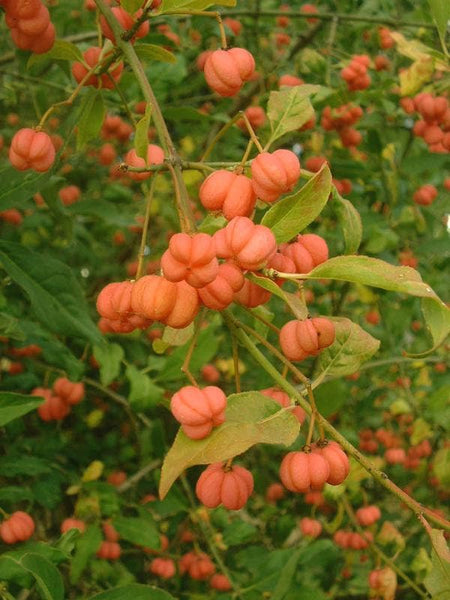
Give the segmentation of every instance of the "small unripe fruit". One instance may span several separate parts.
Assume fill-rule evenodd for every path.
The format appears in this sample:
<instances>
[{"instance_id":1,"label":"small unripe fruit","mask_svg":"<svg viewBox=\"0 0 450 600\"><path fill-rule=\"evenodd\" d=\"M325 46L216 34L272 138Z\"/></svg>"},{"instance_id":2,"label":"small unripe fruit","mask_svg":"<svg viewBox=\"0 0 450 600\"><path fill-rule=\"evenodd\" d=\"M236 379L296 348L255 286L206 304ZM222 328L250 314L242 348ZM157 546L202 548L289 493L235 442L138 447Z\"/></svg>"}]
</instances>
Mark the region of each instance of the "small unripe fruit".
<instances>
[{"instance_id":1,"label":"small unripe fruit","mask_svg":"<svg viewBox=\"0 0 450 600\"><path fill-rule=\"evenodd\" d=\"M240 268L254 271L263 268L267 262L276 252L276 241L274 236L270 229L262 225L256 225L251 220L246 217L234 217L225 228L217 231L214 235L217 256L221 258L232 259Z\"/></svg>"},{"instance_id":2,"label":"small unripe fruit","mask_svg":"<svg viewBox=\"0 0 450 600\"><path fill-rule=\"evenodd\" d=\"M212 576L209 583L210 583L211 588L215 589L219 591L230 591L232 588L231 584L229 580L225 575L217 573Z\"/></svg>"},{"instance_id":3,"label":"small unripe fruit","mask_svg":"<svg viewBox=\"0 0 450 600\"><path fill-rule=\"evenodd\" d=\"M305 517L300 520L298 524L301 531L303 535L309 537L313 538L317 538L321 534L322 530L322 526L320 521L313 519Z\"/></svg>"},{"instance_id":4,"label":"small unripe fruit","mask_svg":"<svg viewBox=\"0 0 450 600\"><path fill-rule=\"evenodd\" d=\"M168 250L164 253L161 259L161 265L165 278L173 282L185 280L191 286L197 288L201 288L210 283L218 276L219 266L216 256L215 244L213 238L209 235L205 233L198 233L192 236L185 233L177 233L171 237Z\"/></svg>"},{"instance_id":5,"label":"small unripe fruit","mask_svg":"<svg viewBox=\"0 0 450 600\"><path fill-rule=\"evenodd\" d=\"M279 483L270 484L265 493L265 498L268 503L275 503L279 500L283 498L285 493L285 488Z\"/></svg>"},{"instance_id":6,"label":"small unripe fruit","mask_svg":"<svg viewBox=\"0 0 450 600\"><path fill-rule=\"evenodd\" d=\"M306 234L298 236L296 241L290 244L282 244L280 247L280 252L292 260L294 264L297 273L307 273L320 264L328 260L329 254L327 243L323 238L315 234Z\"/></svg>"},{"instance_id":7,"label":"small unripe fruit","mask_svg":"<svg viewBox=\"0 0 450 600\"><path fill-rule=\"evenodd\" d=\"M35 528L35 524L31 516L22 511L16 511L8 518L3 521L0 526L0 537L5 544L12 544L28 540L33 534Z\"/></svg>"},{"instance_id":8,"label":"small unripe fruit","mask_svg":"<svg viewBox=\"0 0 450 600\"><path fill-rule=\"evenodd\" d=\"M240 510L246 503L253 490L253 476L248 470L240 466L233 466L228 468L222 463L213 463L203 472L197 482L196 489L197 496L203 504L209 508L215 508L221 504L226 508L230 510Z\"/></svg>"},{"instance_id":9,"label":"small unripe fruit","mask_svg":"<svg viewBox=\"0 0 450 600\"><path fill-rule=\"evenodd\" d=\"M86 525L84 521L74 518L66 518L61 524L60 529L61 533L65 533L70 530L73 529L77 529L82 533L86 530Z\"/></svg>"},{"instance_id":10,"label":"small unripe fruit","mask_svg":"<svg viewBox=\"0 0 450 600\"><path fill-rule=\"evenodd\" d=\"M55 150L49 135L44 132L38 131L29 128L25 128L19 130L14 136L12 140L9 152L9 158L12 165L17 169L22 171L32 169L38 172L45 172L49 170L53 164L55 159Z\"/></svg>"},{"instance_id":11,"label":"small unripe fruit","mask_svg":"<svg viewBox=\"0 0 450 600\"><path fill-rule=\"evenodd\" d=\"M329 485L340 485L348 476L350 469L350 465L348 457L337 442L331 441L324 446L322 445L314 445L311 447L325 459L329 466L330 471L326 481Z\"/></svg>"},{"instance_id":12,"label":"small unripe fruit","mask_svg":"<svg viewBox=\"0 0 450 600\"><path fill-rule=\"evenodd\" d=\"M70 405L74 405L77 404L83 400L85 394L85 390L84 385L82 382L75 383L64 377L56 379L53 385L53 390L55 394L61 398Z\"/></svg>"},{"instance_id":13,"label":"small unripe fruit","mask_svg":"<svg viewBox=\"0 0 450 600\"><path fill-rule=\"evenodd\" d=\"M198 290L199 297L202 303L209 308L215 310L224 310L233 302L235 293L239 292L244 285L245 280L241 269L233 263L226 262L219 265L218 273L216 278L212 282Z\"/></svg>"},{"instance_id":14,"label":"small unripe fruit","mask_svg":"<svg viewBox=\"0 0 450 600\"><path fill-rule=\"evenodd\" d=\"M292 151L284 149L279 149L272 153L266 152L262 152L252 161L251 170L254 190L258 198L265 202L272 203L282 195L292 190L298 181L300 174L300 163L298 158Z\"/></svg>"},{"instance_id":15,"label":"small unripe fruit","mask_svg":"<svg viewBox=\"0 0 450 600\"><path fill-rule=\"evenodd\" d=\"M173 395L170 404L171 412L181 425L185 434L192 439L201 439L209 435L213 428L225 422L226 397L223 391L219 388L215 386L208 386L202 389L197 388L193 386L185 386Z\"/></svg>"},{"instance_id":16,"label":"small unripe fruit","mask_svg":"<svg viewBox=\"0 0 450 600\"><path fill-rule=\"evenodd\" d=\"M335 330L334 323L328 319L323 317L312 318L303 321L295 320L289 322L284 325L280 331L279 339L281 348L284 355L290 360L295 361L299 361L303 360L309 356L316 356L323 349L331 345L335 339Z\"/></svg>"},{"instance_id":17,"label":"small unripe fruit","mask_svg":"<svg viewBox=\"0 0 450 600\"><path fill-rule=\"evenodd\" d=\"M164 151L158 146L150 143L147 150L147 160L138 156L135 149L131 149L125 156L125 162L128 166L138 168L145 168L154 165L164 164ZM145 172L136 172L128 171L127 174L130 178L136 181L143 181L151 177L153 173L151 171Z\"/></svg>"},{"instance_id":18,"label":"small unripe fruit","mask_svg":"<svg viewBox=\"0 0 450 600\"><path fill-rule=\"evenodd\" d=\"M138 10L133 17L123 8L119 6L111 8L111 11L122 28L127 31L131 29L135 25L135 21L142 15L142 9ZM103 15L100 16L100 24L103 35L114 43L116 43L115 37L113 32ZM132 43L138 38L145 37L149 31L149 22L147 21L141 24L131 40Z\"/></svg>"},{"instance_id":19,"label":"small unripe fruit","mask_svg":"<svg viewBox=\"0 0 450 600\"><path fill-rule=\"evenodd\" d=\"M199 197L202 204L207 210L214 211L221 211L227 220L230 220L237 216L242 216L249 217L252 213L254 209L256 201L256 196L252 186L252 182L248 177L224 170L218 170L210 174L199 189Z\"/></svg>"},{"instance_id":20,"label":"small unripe fruit","mask_svg":"<svg viewBox=\"0 0 450 600\"><path fill-rule=\"evenodd\" d=\"M217 50L213 52L207 57L204 67L204 72L206 81L211 88L220 95L224 97L228 97L236 95L241 88L244 82L249 80L253 76L255 69L255 62L251 53L244 49L240 48L233 48L229 50Z\"/></svg>"},{"instance_id":21,"label":"small unripe fruit","mask_svg":"<svg viewBox=\"0 0 450 600\"><path fill-rule=\"evenodd\" d=\"M356 512L356 517L360 525L365 527L369 526L373 524L381 518L381 513L379 508L374 505L359 508Z\"/></svg>"},{"instance_id":22,"label":"small unripe fruit","mask_svg":"<svg viewBox=\"0 0 450 600\"><path fill-rule=\"evenodd\" d=\"M149 564L149 571L154 574L164 579L170 579L175 575L176 571L175 564L172 559L156 558Z\"/></svg>"},{"instance_id":23,"label":"small unripe fruit","mask_svg":"<svg viewBox=\"0 0 450 600\"><path fill-rule=\"evenodd\" d=\"M321 490L328 478L330 473L330 468L328 462L317 452L312 452L308 453L302 452L290 452L284 457L280 467L280 478L284 486L292 492L303 493L313 490Z\"/></svg>"},{"instance_id":24,"label":"small unripe fruit","mask_svg":"<svg viewBox=\"0 0 450 600\"><path fill-rule=\"evenodd\" d=\"M199 300L197 290L184 281L173 283L160 276L149 275L140 278L134 285L131 296L131 308L134 313L152 321L156 320L175 328L183 328L193 321L199 309Z\"/></svg>"},{"instance_id":25,"label":"small unripe fruit","mask_svg":"<svg viewBox=\"0 0 450 600\"><path fill-rule=\"evenodd\" d=\"M273 387L262 390L260 393L273 399L284 408L288 407L293 406L291 399L287 393L277 388ZM306 418L306 414L303 408L297 405L291 412L296 417L300 424L302 424Z\"/></svg>"},{"instance_id":26,"label":"small unripe fruit","mask_svg":"<svg viewBox=\"0 0 450 600\"><path fill-rule=\"evenodd\" d=\"M249 308L255 308L269 301L271 297L271 292L263 288L249 279L245 279L241 290L235 293L233 298L235 302Z\"/></svg>"},{"instance_id":27,"label":"small unripe fruit","mask_svg":"<svg viewBox=\"0 0 450 600\"><path fill-rule=\"evenodd\" d=\"M72 66L72 74L77 82L80 83L84 79L88 72L90 70L98 64L102 53L102 49L94 46L86 50L83 54L84 61L86 65L81 62L75 62ZM113 69L109 69L107 73L103 73L99 76L93 74L85 81L84 85L87 86L101 87L107 89L114 89L114 82L119 82L123 71L123 63L121 62Z\"/></svg>"},{"instance_id":28,"label":"small unripe fruit","mask_svg":"<svg viewBox=\"0 0 450 600\"><path fill-rule=\"evenodd\" d=\"M109 560L119 560L121 553L121 549L120 545L116 542L110 541L103 541L100 546L97 552L97 557L102 559Z\"/></svg>"}]
</instances>

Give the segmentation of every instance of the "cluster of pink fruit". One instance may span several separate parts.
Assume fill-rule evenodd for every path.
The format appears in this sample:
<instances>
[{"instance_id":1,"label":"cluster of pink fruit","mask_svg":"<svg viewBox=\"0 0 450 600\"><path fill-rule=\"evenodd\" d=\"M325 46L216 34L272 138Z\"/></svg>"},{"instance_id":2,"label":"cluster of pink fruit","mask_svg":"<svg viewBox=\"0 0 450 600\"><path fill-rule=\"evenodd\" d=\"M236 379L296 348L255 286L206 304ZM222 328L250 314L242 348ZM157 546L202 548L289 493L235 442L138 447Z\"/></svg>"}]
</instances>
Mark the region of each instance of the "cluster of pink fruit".
<instances>
[{"instance_id":1,"label":"cluster of pink fruit","mask_svg":"<svg viewBox=\"0 0 450 600\"><path fill-rule=\"evenodd\" d=\"M61 420L68 416L71 411L72 407L82 401L85 395L84 383L75 383L64 377L55 380L52 389L40 387L34 388L31 394L35 396L42 396L45 400L37 409L40 418L44 421Z\"/></svg>"},{"instance_id":2,"label":"cluster of pink fruit","mask_svg":"<svg viewBox=\"0 0 450 600\"><path fill-rule=\"evenodd\" d=\"M39 54L46 53L53 47L55 39L55 29L53 24L50 19L49 11L45 5L41 0L0 0L0 6L4 8L6 12L5 17L5 22L10 29L12 40L17 47L22 50L28 50L34 53Z\"/></svg>"}]
</instances>

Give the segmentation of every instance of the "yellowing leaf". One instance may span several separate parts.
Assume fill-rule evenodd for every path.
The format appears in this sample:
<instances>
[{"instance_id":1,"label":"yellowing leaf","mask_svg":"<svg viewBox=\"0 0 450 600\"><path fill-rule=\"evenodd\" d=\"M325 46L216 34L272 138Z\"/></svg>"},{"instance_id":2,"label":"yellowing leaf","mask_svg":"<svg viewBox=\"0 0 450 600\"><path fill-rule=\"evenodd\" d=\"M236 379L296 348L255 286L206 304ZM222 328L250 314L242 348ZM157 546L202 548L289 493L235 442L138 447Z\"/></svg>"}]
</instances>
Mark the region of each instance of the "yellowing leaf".
<instances>
[{"instance_id":1,"label":"yellowing leaf","mask_svg":"<svg viewBox=\"0 0 450 600\"><path fill-rule=\"evenodd\" d=\"M95 481L99 479L103 473L104 465L100 460L94 460L85 470L82 476L82 481L84 482Z\"/></svg>"},{"instance_id":2,"label":"yellowing leaf","mask_svg":"<svg viewBox=\"0 0 450 600\"><path fill-rule=\"evenodd\" d=\"M426 57L416 61L408 68L400 72L399 76L400 82L400 94L403 96L408 96L416 94L430 78L434 71L434 60L430 57Z\"/></svg>"}]
</instances>

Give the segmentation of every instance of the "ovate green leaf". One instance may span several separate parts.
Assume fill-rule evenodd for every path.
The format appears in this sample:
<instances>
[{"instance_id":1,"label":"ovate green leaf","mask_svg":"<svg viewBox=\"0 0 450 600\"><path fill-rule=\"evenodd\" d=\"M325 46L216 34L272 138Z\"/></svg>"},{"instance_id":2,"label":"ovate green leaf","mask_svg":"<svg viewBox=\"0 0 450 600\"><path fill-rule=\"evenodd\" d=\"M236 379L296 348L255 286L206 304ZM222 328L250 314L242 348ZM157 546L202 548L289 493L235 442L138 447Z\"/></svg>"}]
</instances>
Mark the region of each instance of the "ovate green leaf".
<instances>
[{"instance_id":1,"label":"ovate green leaf","mask_svg":"<svg viewBox=\"0 0 450 600\"><path fill-rule=\"evenodd\" d=\"M331 189L331 174L327 165L324 165L319 172L312 177L307 183L294 194L281 200L272 206L265 214L261 222L261 224L270 228L274 234L278 243L286 242L290 240L299 233L313 221L320 214L328 199Z\"/></svg>"},{"instance_id":2,"label":"ovate green leaf","mask_svg":"<svg viewBox=\"0 0 450 600\"><path fill-rule=\"evenodd\" d=\"M97 137L100 131L106 112L106 108L103 100L103 96L101 91L94 88L89 88L81 103L77 125L77 151L81 150L88 141Z\"/></svg>"},{"instance_id":3,"label":"ovate green leaf","mask_svg":"<svg viewBox=\"0 0 450 600\"><path fill-rule=\"evenodd\" d=\"M162 467L159 491L160 497L164 498L173 483L186 468L199 464L207 464L226 460L243 453L252 446L259 443L280 444L288 446L293 443L298 434L300 426L298 420L288 411L284 410L273 400L257 392L246 392L238 394L234 394L228 397L225 423L215 428L209 436L201 440L193 440L187 437L180 429L171 448L166 456Z\"/></svg>"},{"instance_id":4,"label":"ovate green leaf","mask_svg":"<svg viewBox=\"0 0 450 600\"><path fill-rule=\"evenodd\" d=\"M64 335L71 335L89 340L95 343L101 340L100 334L89 316L88 309L83 293L71 270L68 266L57 260L30 250L18 244L0 240L0 265L19 286L26 292L29 297L36 315L41 322L45 324L50 331Z\"/></svg>"},{"instance_id":5,"label":"ovate green leaf","mask_svg":"<svg viewBox=\"0 0 450 600\"><path fill-rule=\"evenodd\" d=\"M155 61L172 63L176 63L176 58L173 53L160 46L146 43L142 43L135 46L136 53L142 61Z\"/></svg>"},{"instance_id":6,"label":"ovate green leaf","mask_svg":"<svg viewBox=\"0 0 450 600\"><path fill-rule=\"evenodd\" d=\"M309 97L320 90L320 86L306 84L304 85L283 88L281 91L271 91L269 98L267 112L272 131L270 139L270 144L285 134L289 132L297 130L314 116L314 111Z\"/></svg>"},{"instance_id":7,"label":"ovate green leaf","mask_svg":"<svg viewBox=\"0 0 450 600\"><path fill-rule=\"evenodd\" d=\"M20 394L9 392L0 392L0 426L3 426L11 421L28 413L36 409L39 405L43 403L44 399L40 397Z\"/></svg>"},{"instance_id":8,"label":"ovate green leaf","mask_svg":"<svg viewBox=\"0 0 450 600\"><path fill-rule=\"evenodd\" d=\"M334 317L330 319L335 323L336 333L336 338L334 343L330 346L322 351L319 356L318 370L320 374L319 379L315 381L315 387L326 376L341 376L351 374L357 371L362 363L372 357L377 351L380 345L380 341L371 336L358 325L347 318Z\"/></svg>"}]
</instances>

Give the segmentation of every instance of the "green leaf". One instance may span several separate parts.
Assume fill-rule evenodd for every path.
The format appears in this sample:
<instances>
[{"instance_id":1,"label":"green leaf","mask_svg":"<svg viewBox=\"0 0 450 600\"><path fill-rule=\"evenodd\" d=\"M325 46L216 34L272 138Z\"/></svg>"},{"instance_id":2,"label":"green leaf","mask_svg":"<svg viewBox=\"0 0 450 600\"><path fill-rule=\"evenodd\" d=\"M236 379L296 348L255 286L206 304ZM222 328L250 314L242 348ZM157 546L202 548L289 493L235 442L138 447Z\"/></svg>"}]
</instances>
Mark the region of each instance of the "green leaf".
<instances>
[{"instance_id":1,"label":"green leaf","mask_svg":"<svg viewBox=\"0 0 450 600\"><path fill-rule=\"evenodd\" d=\"M176 59L175 55L171 52L160 46L152 44L147 43L143 43L135 46L135 51L139 58L143 61L155 61L171 63L175 63Z\"/></svg>"},{"instance_id":2,"label":"green leaf","mask_svg":"<svg viewBox=\"0 0 450 600\"><path fill-rule=\"evenodd\" d=\"M380 342L365 331L358 325L347 318L335 317L328 317L335 323L336 333L336 338L334 343L320 353L318 367L320 375L315 382L315 388L323 380L325 376L341 376L351 374L357 371L362 363L370 358L376 353L380 346Z\"/></svg>"},{"instance_id":3,"label":"green leaf","mask_svg":"<svg viewBox=\"0 0 450 600\"><path fill-rule=\"evenodd\" d=\"M434 21L438 30L440 38L441 37L443 48L445 44L445 37L447 28L447 24L450 19L450 3L446 0L428 0L431 9L431 13Z\"/></svg>"},{"instance_id":4,"label":"green leaf","mask_svg":"<svg viewBox=\"0 0 450 600\"><path fill-rule=\"evenodd\" d=\"M38 554L30 553L24 555L20 562L23 567L32 574L36 581L37 588L40 595L44 600L64 600L64 586L62 576L56 567L48 560Z\"/></svg>"},{"instance_id":5,"label":"green leaf","mask_svg":"<svg viewBox=\"0 0 450 600\"><path fill-rule=\"evenodd\" d=\"M234 394L228 397L225 423L215 428L207 438L200 440L193 440L187 437L180 429L171 448L165 458L162 468L159 490L160 498L164 498L173 483L186 468L199 464L207 464L226 460L242 453L252 446L259 443L291 445L298 435L300 424L290 411L280 409L280 405L273 400L257 392L245 392L238 394Z\"/></svg>"},{"instance_id":6,"label":"green leaf","mask_svg":"<svg viewBox=\"0 0 450 600\"><path fill-rule=\"evenodd\" d=\"M429 423L426 422L423 418L419 417L413 423L412 428L412 432L410 438L410 443L415 446L424 440L431 438L433 434L433 430Z\"/></svg>"},{"instance_id":7,"label":"green leaf","mask_svg":"<svg viewBox=\"0 0 450 600\"><path fill-rule=\"evenodd\" d=\"M22 341L26 339L25 333L23 331L19 323L19 320L12 316L6 313L1 312L0 315L0 334L13 340Z\"/></svg>"},{"instance_id":8,"label":"green leaf","mask_svg":"<svg viewBox=\"0 0 450 600\"><path fill-rule=\"evenodd\" d=\"M269 145L286 133L297 130L314 116L314 110L311 104L310 96L320 90L320 86L306 84L301 86L286 87L279 91L274 91L270 92L267 109L267 113L272 130Z\"/></svg>"},{"instance_id":9,"label":"green leaf","mask_svg":"<svg viewBox=\"0 0 450 600\"><path fill-rule=\"evenodd\" d=\"M97 137L103 123L106 112L106 108L103 100L103 96L101 91L94 88L89 88L82 100L78 115L77 124L77 151L80 151L88 141Z\"/></svg>"},{"instance_id":10,"label":"green leaf","mask_svg":"<svg viewBox=\"0 0 450 600\"><path fill-rule=\"evenodd\" d=\"M298 549L293 552L289 559L279 574L278 582L274 591L271 596L271 600L283 600L290 589L297 569L297 565L303 551L303 549Z\"/></svg>"},{"instance_id":11,"label":"green leaf","mask_svg":"<svg viewBox=\"0 0 450 600\"><path fill-rule=\"evenodd\" d=\"M39 405L43 403L44 399L40 397L20 394L9 392L0 392L0 426L4 426L11 421L24 415L36 409Z\"/></svg>"},{"instance_id":12,"label":"green leaf","mask_svg":"<svg viewBox=\"0 0 450 600\"><path fill-rule=\"evenodd\" d=\"M448 600L450 597L450 550L444 537L444 531L429 528L431 529L428 531L432 544L432 570L425 578L423 582L428 591L434 600Z\"/></svg>"},{"instance_id":13,"label":"green leaf","mask_svg":"<svg viewBox=\"0 0 450 600\"><path fill-rule=\"evenodd\" d=\"M436 453L433 460L433 472L440 482L445 489L450 490L450 448L440 448Z\"/></svg>"},{"instance_id":14,"label":"green leaf","mask_svg":"<svg viewBox=\"0 0 450 600\"><path fill-rule=\"evenodd\" d=\"M128 13L133 14L143 5L142 0L121 0L121 5Z\"/></svg>"},{"instance_id":15,"label":"green leaf","mask_svg":"<svg viewBox=\"0 0 450 600\"><path fill-rule=\"evenodd\" d=\"M144 410L157 404L162 398L164 390L155 384L147 374L143 373L133 365L129 365L126 370L126 376L130 383L130 390L128 398L131 406L136 410Z\"/></svg>"},{"instance_id":16,"label":"green leaf","mask_svg":"<svg viewBox=\"0 0 450 600\"><path fill-rule=\"evenodd\" d=\"M45 256L14 243L0 240L0 261L1 265L13 280L28 294L36 316L51 332L88 339L94 343L101 341L101 335L89 317L88 310L82 291L70 268L58 260Z\"/></svg>"},{"instance_id":17,"label":"green leaf","mask_svg":"<svg viewBox=\"0 0 450 600\"><path fill-rule=\"evenodd\" d=\"M30 172L26 174L18 171L12 167L8 166L0 169L0 212L9 208L19 208L27 201L31 199L33 195L42 189L47 183L52 174L51 170L44 173L40 173Z\"/></svg>"},{"instance_id":18,"label":"green leaf","mask_svg":"<svg viewBox=\"0 0 450 600\"><path fill-rule=\"evenodd\" d=\"M350 255L332 258L316 267L309 273L304 275L305 279L329 279L353 282L423 298L422 309L435 346L429 352L433 350L445 340L450 331L450 311L431 288L421 278L420 274L410 267L394 266L381 260L365 256Z\"/></svg>"},{"instance_id":19,"label":"green leaf","mask_svg":"<svg viewBox=\"0 0 450 600\"><path fill-rule=\"evenodd\" d=\"M216 355L219 344L220 338L218 334L217 329L212 323L208 328L200 332L197 343L191 358L190 367L191 373L195 374ZM165 366L161 374L157 379L164 385L169 381L173 381L179 379L181 371L180 370L185 358L189 341L187 344L176 348L168 358Z\"/></svg>"},{"instance_id":20,"label":"green leaf","mask_svg":"<svg viewBox=\"0 0 450 600\"><path fill-rule=\"evenodd\" d=\"M433 299L424 298L422 301L421 306L425 321L430 332L434 344L432 348L425 352L420 354L409 354L409 356L423 356L434 351L444 342L450 331L450 314L449 310L444 308L441 304Z\"/></svg>"},{"instance_id":21,"label":"green leaf","mask_svg":"<svg viewBox=\"0 0 450 600\"><path fill-rule=\"evenodd\" d=\"M100 366L100 379L103 386L107 386L117 378L120 373L121 363L124 358L124 350L119 344L111 343L106 343L104 344L94 346L93 351L94 356Z\"/></svg>"},{"instance_id":22,"label":"green leaf","mask_svg":"<svg viewBox=\"0 0 450 600\"><path fill-rule=\"evenodd\" d=\"M156 549L160 547L159 535L153 519L148 512L142 512L141 517L124 517L120 516L113 519L113 524L116 529L122 538L134 544L154 549Z\"/></svg>"},{"instance_id":23,"label":"green leaf","mask_svg":"<svg viewBox=\"0 0 450 600\"><path fill-rule=\"evenodd\" d=\"M332 205L336 212L339 223L343 230L345 246L345 254L355 254L360 246L362 238L362 223L361 218L358 212L350 201L341 197L336 191L333 195Z\"/></svg>"},{"instance_id":24,"label":"green leaf","mask_svg":"<svg viewBox=\"0 0 450 600\"><path fill-rule=\"evenodd\" d=\"M78 47L74 44L64 40L56 39L51 49L51 50L44 54L32 54L29 59L27 65L28 69L34 65L42 62L48 59L70 61L82 61L83 57Z\"/></svg>"},{"instance_id":25,"label":"green leaf","mask_svg":"<svg viewBox=\"0 0 450 600\"><path fill-rule=\"evenodd\" d=\"M286 242L290 240L305 228L320 214L328 199L331 189L331 172L326 164L309 181L294 194L283 199L272 206L265 214L261 223L271 229L278 243Z\"/></svg>"},{"instance_id":26,"label":"green leaf","mask_svg":"<svg viewBox=\"0 0 450 600\"><path fill-rule=\"evenodd\" d=\"M147 162L147 153L149 142L148 133L150 124L152 109L152 105L147 103L144 116L140 119L136 126L134 144L136 152L139 157L144 158Z\"/></svg>"},{"instance_id":27,"label":"green leaf","mask_svg":"<svg viewBox=\"0 0 450 600\"><path fill-rule=\"evenodd\" d=\"M258 275L252 273L247 276L252 282L269 291L273 294L281 298L289 307L297 319L304 320L308 314L308 309L306 305L299 296L289 292L286 292L273 281L266 277L256 276Z\"/></svg>"},{"instance_id":28,"label":"green leaf","mask_svg":"<svg viewBox=\"0 0 450 600\"><path fill-rule=\"evenodd\" d=\"M129 598L135 600L175 600L175 598L167 592L153 586L138 584L131 584L129 585L121 586L95 595L90 598L90 600L124 600Z\"/></svg>"},{"instance_id":29,"label":"green leaf","mask_svg":"<svg viewBox=\"0 0 450 600\"><path fill-rule=\"evenodd\" d=\"M232 7L236 6L236 0L217 0L213 1L209 0L163 0L160 12L172 11L199 10L204 10L212 6L223 6Z\"/></svg>"},{"instance_id":30,"label":"green leaf","mask_svg":"<svg viewBox=\"0 0 450 600\"><path fill-rule=\"evenodd\" d=\"M162 341L170 346L181 346L187 343L192 337L194 333L194 324L192 323L186 327L181 329L176 329L166 326L163 333Z\"/></svg>"},{"instance_id":31,"label":"green leaf","mask_svg":"<svg viewBox=\"0 0 450 600\"><path fill-rule=\"evenodd\" d=\"M99 527L95 525L91 525L86 530L81 537L77 540L75 553L71 563L70 572L70 580L72 584L76 584L84 571L89 561L95 554L101 545L102 539L102 535Z\"/></svg>"}]
</instances>

